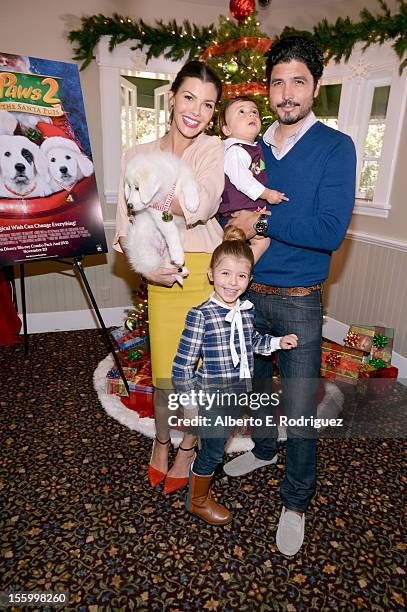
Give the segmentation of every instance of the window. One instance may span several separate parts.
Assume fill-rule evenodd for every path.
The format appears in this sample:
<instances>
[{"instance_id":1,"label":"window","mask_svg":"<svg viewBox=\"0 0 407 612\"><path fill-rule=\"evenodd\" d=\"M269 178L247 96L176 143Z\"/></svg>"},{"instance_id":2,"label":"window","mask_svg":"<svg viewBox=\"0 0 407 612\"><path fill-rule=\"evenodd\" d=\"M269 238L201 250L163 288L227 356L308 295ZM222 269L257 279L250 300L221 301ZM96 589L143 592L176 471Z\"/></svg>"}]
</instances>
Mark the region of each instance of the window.
<instances>
[{"instance_id":1,"label":"window","mask_svg":"<svg viewBox=\"0 0 407 612\"><path fill-rule=\"evenodd\" d=\"M168 106L165 94L169 91L170 83L169 79L158 78L158 74L145 72L137 72L135 76L121 76L121 139L122 151L126 150L137 143L139 144L151 141L164 134L168 120Z\"/></svg>"},{"instance_id":2,"label":"window","mask_svg":"<svg viewBox=\"0 0 407 612\"><path fill-rule=\"evenodd\" d=\"M321 85L319 94L314 105L314 113L321 122L335 129L338 129L338 119L342 85L340 84L330 84L328 85Z\"/></svg>"},{"instance_id":3,"label":"window","mask_svg":"<svg viewBox=\"0 0 407 612\"><path fill-rule=\"evenodd\" d=\"M389 85L374 87L373 97L366 136L364 143L359 181L358 197L367 200L372 201L374 197L375 186L378 178L379 166L382 152L386 123L386 118L390 89Z\"/></svg>"},{"instance_id":4,"label":"window","mask_svg":"<svg viewBox=\"0 0 407 612\"><path fill-rule=\"evenodd\" d=\"M357 177L355 189L356 195L354 214L358 214L386 218L391 208L390 196L404 116L407 94L407 70L399 74L399 59L389 43L381 45L372 45L362 52L363 45L359 43L355 47L348 61L337 63L332 61L325 67L319 99L315 106L315 112L321 121L350 135L355 143L357 155Z\"/></svg>"}]
</instances>

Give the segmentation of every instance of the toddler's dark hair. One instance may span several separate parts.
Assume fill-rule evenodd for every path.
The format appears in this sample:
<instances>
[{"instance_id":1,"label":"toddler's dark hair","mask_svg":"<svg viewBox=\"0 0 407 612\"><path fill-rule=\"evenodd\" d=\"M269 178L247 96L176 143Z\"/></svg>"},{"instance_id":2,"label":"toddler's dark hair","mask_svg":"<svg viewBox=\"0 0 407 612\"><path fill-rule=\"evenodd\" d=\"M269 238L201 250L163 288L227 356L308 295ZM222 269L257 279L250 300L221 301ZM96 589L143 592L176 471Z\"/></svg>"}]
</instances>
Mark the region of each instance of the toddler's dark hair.
<instances>
[{"instance_id":1,"label":"toddler's dark hair","mask_svg":"<svg viewBox=\"0 0 407 612\"><path fill-rule=\"evenodd\" d=\"M219 114L218 123L219 127L220 135L224 137L222 127L227 126L226 115L227 111L234 103L242 101L246 101L253 102L257 108L257 103L252 97L243 95L244 96L238 96L234 98L228 99L223 105L220 110Z\"/></svg>"},{"instance_id":2,"label":"toddler's dark hair","mask_svg":"<svg viewBox=\"0 0 407 612\"><path fill-rule=\"evenodd\" d=\"M254 265L254 258L252 250L246 241L246 234L239 228L230 226L225 228L223 241L214 251L212 255L209 268L213 270L218 264L221 258L226 257L232 257L238 259L245 259L249 262L252 273Z\"/></svg>"}]
</instances>

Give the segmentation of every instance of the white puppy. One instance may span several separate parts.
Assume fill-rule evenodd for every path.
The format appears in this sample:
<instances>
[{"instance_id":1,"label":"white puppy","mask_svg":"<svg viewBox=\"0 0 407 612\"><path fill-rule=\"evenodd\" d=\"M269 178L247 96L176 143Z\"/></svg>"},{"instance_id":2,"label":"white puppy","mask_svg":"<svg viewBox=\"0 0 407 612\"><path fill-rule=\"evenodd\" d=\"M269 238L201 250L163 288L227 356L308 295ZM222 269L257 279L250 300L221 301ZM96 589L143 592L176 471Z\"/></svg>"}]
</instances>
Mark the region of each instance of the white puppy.
<instances>
[{"instance_id":1,"label":"white puppy","mask_svg":"<svg viewBox=\"0 0 407 612\"><path fill-rule=\"evenodd\" d=\"M0 135L0 197L14 198L18 197L22 198L27 197L42 197L50 194L51 190L48 184L48 172L46 159L38 146L27 138L23 136L7 135Z\"/></svg>"},{"instance_id":2,"label":"white puppy","mask_svg":"<svg viewBox=\"0 0 407 612\"><path fill-rule=\"evenodd\" d=\"M137 155L130 160L125 171L125 196L127 201L131 223L126 242L126 251L131 265L136 272L146 274L170 262L180 267L184 265L184 254L178 229L186 226L182 217L172 214L170 208L167 216L161 207L172 190L176 199L181 198L189 212L195 212L199 205L199 197L192 171L188 165L173 154L162 152L153 152ZM182 286L182 277L187 275L188 270L184 268L177 280Z\"/></svg>"},{"instance_id":3,"label":"white puppy","mask_svg":"<svg viewBox=\"0 0 407 612\"><path fill-rule=\"evenodd\" d=\"M67 138L57 136L53 136L45 139L41 145L41 149L48 161L48 168L50 175L50 185L53 193L64 189L68 190L72 188L78 180L93 174L94 166L91 160L82 153L78 146L74 141Z\"/></svg>"}]
</instances>

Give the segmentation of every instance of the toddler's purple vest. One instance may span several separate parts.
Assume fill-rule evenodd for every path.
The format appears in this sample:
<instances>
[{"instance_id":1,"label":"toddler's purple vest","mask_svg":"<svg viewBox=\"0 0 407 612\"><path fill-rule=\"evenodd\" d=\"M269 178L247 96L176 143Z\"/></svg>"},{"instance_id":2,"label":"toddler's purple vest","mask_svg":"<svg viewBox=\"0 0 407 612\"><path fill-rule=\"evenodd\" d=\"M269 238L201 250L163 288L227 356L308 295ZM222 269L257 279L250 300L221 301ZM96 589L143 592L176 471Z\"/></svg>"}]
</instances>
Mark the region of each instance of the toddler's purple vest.
<instances>
[{"instance_id":1,"label":"toddler's purple vest","mask_svg":"<svg viewBox=\"0 0 407 612\"><path fill-rule=\"evenodd\" d=\"M256 210L259 205L262 206L266 204L266 200L260 200L254 201L240 191L230 182L229 178L225 174L225 185L219 210L220 216L229 217L234 212L245 209L250 210ZM267 185L267 178L262 150L260 145L256 144L255 146L241 143L236 143L231 146L239 146L245 149L249 154L251 158L251 162L249 168L255 178L266 187Z\"/></svg>"}]
</instances>

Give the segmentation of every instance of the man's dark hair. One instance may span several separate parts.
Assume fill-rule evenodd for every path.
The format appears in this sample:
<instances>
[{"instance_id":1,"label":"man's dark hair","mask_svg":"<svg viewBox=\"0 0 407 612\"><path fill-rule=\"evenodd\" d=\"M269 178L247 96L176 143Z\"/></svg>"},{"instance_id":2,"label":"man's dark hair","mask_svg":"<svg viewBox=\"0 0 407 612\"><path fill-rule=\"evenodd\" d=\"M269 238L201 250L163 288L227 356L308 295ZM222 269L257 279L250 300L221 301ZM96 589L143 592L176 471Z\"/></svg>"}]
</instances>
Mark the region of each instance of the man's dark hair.
<instances>
[{"instance_id":1,"label":"man's dark hair","mask_svg":"<svg viewBox=\"0 0 407 612\"><path fill-rule=\"evenodd\" d=\"M272 46L268 54L266 66L266 77L269 84L270 84L272 70L275 65L283 63L288 63L293 60L303 62L311 73L314 81L314 86L316 86L317 82L321 77L323 72L323 54L320 48L311 40L307 38L298 36L292 36L286 38L280 39L276 44Z\"/></svg>"}]
</instances>

